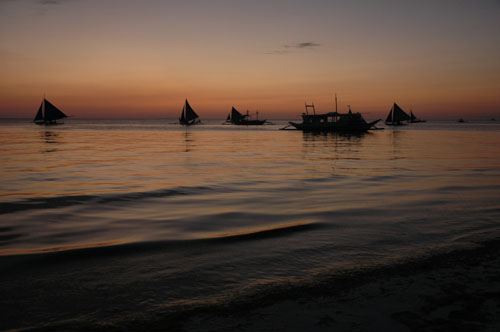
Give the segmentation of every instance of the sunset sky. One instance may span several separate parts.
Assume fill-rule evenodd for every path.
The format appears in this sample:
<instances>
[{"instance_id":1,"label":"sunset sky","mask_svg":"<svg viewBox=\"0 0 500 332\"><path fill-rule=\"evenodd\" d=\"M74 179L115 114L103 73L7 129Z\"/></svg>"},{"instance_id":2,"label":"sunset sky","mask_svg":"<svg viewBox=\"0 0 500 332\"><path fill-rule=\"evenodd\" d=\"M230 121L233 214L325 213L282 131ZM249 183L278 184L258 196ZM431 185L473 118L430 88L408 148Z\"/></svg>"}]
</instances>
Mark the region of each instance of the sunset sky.
<instances>
[{"instance_id":1,"label":"sunset sky","mask_svg":"<svg viewBox=\"0 0 500 332\"><path fill-rule=\"evenodd\" d=\"M500 0L467 1L457 0L422 1L360 0L219 1L101 0L0 0L0 117L33 117L44 95L66 113L79 118L155 118L178 117L186 97L202 118L223 118L233 106L241 110L259 111L263 118L293 118L303 111L305 101L314 102L318 111L331 111L334 104L334 92L338 94L341 111L348 105L370 118L385 116L394 101L406 110L412 109L419 116L431 119L481 118L500 117Z\"/></svg>"}]
</instances>

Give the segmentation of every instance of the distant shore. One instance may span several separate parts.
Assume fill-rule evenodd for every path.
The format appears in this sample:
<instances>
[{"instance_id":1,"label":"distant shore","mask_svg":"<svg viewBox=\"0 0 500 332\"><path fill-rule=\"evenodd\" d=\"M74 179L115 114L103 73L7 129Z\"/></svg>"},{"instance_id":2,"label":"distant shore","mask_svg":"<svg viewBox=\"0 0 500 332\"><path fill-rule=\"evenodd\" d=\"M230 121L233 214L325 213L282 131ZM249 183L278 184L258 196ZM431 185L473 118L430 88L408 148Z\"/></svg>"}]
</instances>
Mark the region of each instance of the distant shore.
<instances>
[{"instance_id":1,"label":"distant shore","mask_svg":"<svg viewBox=\"0 0 500 332\"><path fill-rule=\"evenodd\" d=\"M167 328L184 331L389 331L500 331L500 238L482 244L475 249L464 249L389 266L385 266L330 278L319 285L295 287L285 292L258 296L254 299L209 308L192 310L167 317L148 326L147 330L160 330Z\"/></svg>"}]
</instances>

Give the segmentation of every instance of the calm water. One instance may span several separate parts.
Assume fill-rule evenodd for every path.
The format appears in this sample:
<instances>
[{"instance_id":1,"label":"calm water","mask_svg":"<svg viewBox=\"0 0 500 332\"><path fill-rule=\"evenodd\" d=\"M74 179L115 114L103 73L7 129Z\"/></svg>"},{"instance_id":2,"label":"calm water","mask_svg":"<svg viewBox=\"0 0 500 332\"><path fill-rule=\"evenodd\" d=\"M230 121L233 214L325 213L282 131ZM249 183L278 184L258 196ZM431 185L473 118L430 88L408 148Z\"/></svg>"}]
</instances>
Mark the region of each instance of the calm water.
<instances>
[{"instance_id":1,"label":"calm water","mask_svg":"<svg viewBox=\"0 0 500 332\"><path fill-rule=\"evenodd\" d=\"M242 298L288 285L310 282L335 273L470 245L500 236L500 123L475 123L433 122L377 131L358 136L279 131L286 121L258 128L225 126L216 121L186 130L165 120L151 121L95 121L71 120L60 126L40 127L27 122L2 120L0 124L0 258L0 305L6 318L0 324L0 330L27 327L60 327L70 323L79 324L125 326L131 321L159 317L169 312Z\"/></svg>"}]
</instances>

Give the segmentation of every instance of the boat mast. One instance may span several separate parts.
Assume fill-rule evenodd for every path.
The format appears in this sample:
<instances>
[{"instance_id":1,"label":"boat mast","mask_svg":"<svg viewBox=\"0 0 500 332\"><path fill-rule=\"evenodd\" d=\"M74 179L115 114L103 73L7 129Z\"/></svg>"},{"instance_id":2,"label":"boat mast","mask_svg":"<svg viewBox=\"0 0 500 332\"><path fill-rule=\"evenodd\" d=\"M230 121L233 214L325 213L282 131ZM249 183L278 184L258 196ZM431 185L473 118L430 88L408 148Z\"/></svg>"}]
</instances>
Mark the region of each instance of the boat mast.
<instances>
[{"instance_id":1,"label":"boat mast","mask_svg":"<svg viewBox=\"0 0 500 332\"><path fill-rule=\"evenodd\" d=\"M42 104L43 104L42 108L43 120L46 121L46 101L45 103L46 99L46 94L44 91L44 99Z\"/></svg>"},{"instance_id":2,"label":"boat mast","mask_svg":"<svg viewBox=\"0 0 500 332\"><path fill-rule=\"evenodd\" d=\"M307 104L307 102L305 102L306 113L308 116L308 108L312 108L313 109L313 113L315 116L315 110L314 103L313 103L310 105Z\"/></svg>"}]
</instances>

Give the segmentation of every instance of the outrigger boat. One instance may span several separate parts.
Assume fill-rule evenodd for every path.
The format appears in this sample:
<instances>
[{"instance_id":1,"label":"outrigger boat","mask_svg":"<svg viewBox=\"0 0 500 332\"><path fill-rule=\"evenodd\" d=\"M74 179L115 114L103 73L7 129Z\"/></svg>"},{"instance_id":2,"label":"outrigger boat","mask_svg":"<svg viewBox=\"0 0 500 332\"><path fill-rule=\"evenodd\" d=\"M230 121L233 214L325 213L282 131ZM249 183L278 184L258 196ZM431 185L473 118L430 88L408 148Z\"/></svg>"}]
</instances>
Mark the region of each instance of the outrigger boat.
<instances>
[{"instance_id":1,"label":"outrigger boat","mask_svg":"<svg viewBox=\"0 0 500 332\"><path fill-rule=\"evenodd\" d=\"M380 119L370 122L366 122L360 113L353 113L349 105L349 113L338 113L337 108L337 96L335 96L335 112L331 112L324 114L316 114L315 111L314 104L309 105L305 103L306 112L302 114L303 123L288 122L289 124L299 130L308 131L314 131L347 132L364 132L373 129L377 129L373 126L380 121ZM312 108L313 114L309 114L308 108Z\"/></svg>"},{"instance_id":2,"label":"outrigger boat","mask_svg":"<svg viewBox=\"0 0 500 332\"><path fill-rule=\"evenodd\" d=\"M186 98L185 103L185 104L182 111L181 116L179 119L179 123L187 126L197 124L201 122L197 113L191 107Z\"/></svg>"},{"instance_id":3,"label":"outrigger boat","mask_svg":"<svg viewBox=\"0 0 500 332\"><path fill-rule=\"evenodd\" d=\"M62 124L56 121L67 117L69 117L61 111L44 97L44 98L41 104L33 121L35 124L42 125L49 125Z\"/></svg>"},{"instance_id":4,"label":"outrigger boat","mask_svg":"<svg viewBox=\"0 0 500 332\"><path fill-rule=\"evenodd\" d=\"M231 111L228 115L225 123L229 123L237 125L262 125L267 122L265 121L267 120L259 120L258 117L258 112L256 112L256 119L250 119L250 114L249 116L248 110L246 115L242 114L233 107Z\"/></svg>"}]
</instances>

